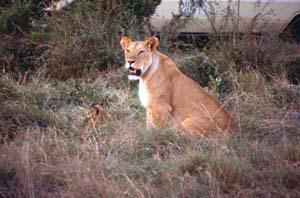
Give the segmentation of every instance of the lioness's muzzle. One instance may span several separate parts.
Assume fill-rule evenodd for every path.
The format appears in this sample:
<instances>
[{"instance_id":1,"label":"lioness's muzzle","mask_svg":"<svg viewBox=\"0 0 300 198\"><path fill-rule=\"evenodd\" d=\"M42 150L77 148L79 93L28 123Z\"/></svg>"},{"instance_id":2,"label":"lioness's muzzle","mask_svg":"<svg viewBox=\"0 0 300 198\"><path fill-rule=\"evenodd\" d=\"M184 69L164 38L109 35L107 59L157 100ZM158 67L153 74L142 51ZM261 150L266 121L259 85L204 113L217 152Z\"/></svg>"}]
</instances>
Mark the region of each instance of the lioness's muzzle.
<instances>
[{"instance_id":1,"label":"lioness's muzzle","mask_svg":"<svg viewBox=\"0 0 300 198\"><path fill-rule=\"evenodd\" d=\"M130 66L128 69L129 74L131 75L140 76L141 74L141 69L136 69Z\"/></svg>"}]
</instances>

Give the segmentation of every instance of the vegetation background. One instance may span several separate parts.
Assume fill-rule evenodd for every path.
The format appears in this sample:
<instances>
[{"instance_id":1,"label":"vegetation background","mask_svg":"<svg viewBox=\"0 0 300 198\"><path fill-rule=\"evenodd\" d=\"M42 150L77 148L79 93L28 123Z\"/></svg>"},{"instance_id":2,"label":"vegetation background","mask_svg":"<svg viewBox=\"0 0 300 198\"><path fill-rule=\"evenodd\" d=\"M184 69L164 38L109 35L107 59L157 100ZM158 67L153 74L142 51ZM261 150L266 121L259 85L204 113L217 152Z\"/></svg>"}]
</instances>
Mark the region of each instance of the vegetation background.
<instances>
[{"instance_id":1,"label":"vegetation background","mask_svg":"<svg viewBox=\"0 0 300 198\"><path fill-rule=\"evenodd\" d=\"M176 30L188 20L176 15L170 23L164 27L159 35L161 43L160 50L172 57L183 72L205 87L221 101L231 112L236 121L236 128L230 136L220 141L209 137L192 137L184 133L165 128L150 131L145 128L145 111L138 102L136 82L128 82L126 72L123 68L123 55L119 45L120 33L126 34L134 39L143 39L150 34L149 18L160 0L120 1L93 0L89 1L79 0L62 11L49 13L42 12L43 4L34 0L2 0L0 4L0 109L0 197L300 197L300 89L299 85L300 45L283 41L276 34L266 31L259 37L253 37L251 29L243 37L217 36L212 35L205 47L198 48L195 42L184 42L173 39L177 36ZM108 121L101 123L94 122L90 124L85 122L86 115L93 108L94 104L100 104L109 117ZM227 19L234 18L229 9L225 13Z\"/></svg>"}]
</instances>

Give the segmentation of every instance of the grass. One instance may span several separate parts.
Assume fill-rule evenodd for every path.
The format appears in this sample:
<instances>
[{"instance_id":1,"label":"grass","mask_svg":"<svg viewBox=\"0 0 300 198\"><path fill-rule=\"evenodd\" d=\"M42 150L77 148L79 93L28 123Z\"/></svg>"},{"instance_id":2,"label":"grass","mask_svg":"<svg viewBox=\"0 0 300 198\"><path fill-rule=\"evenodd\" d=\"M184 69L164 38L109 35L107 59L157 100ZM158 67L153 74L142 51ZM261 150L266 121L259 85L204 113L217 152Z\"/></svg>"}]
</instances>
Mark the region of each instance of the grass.
<instances>
[{"instance_id":1,"label":"grass","mask_svg":"<svg viewBox=\"0 0 300 198\"><path fill-rule=\"evenodd\" d=\"M236 71L231 74L235 79L232 89L223 98L231 108L238 125L233 134L222 142L209 138L197 138L166 128L149 131L145 129L145 111L138 102L136 83L128 82L122 69L102 74L93 74L93 78L62 81L58 80L48 80L34 75L26 85L19 84L9 78L1 78L1 132L2 142L0 148L0 196L5 197L174 197L248 197L266 196L279 197L284 196L299 197L300 178L299 113L300 108L299 97L299 86L290 84L283 77L269 81L258 71L252 70L246 73ZM93 103L100 103L112 119L88 129L83 122ZM6 137L7 131L12 135Z\"/></svg>"}]
</instances>

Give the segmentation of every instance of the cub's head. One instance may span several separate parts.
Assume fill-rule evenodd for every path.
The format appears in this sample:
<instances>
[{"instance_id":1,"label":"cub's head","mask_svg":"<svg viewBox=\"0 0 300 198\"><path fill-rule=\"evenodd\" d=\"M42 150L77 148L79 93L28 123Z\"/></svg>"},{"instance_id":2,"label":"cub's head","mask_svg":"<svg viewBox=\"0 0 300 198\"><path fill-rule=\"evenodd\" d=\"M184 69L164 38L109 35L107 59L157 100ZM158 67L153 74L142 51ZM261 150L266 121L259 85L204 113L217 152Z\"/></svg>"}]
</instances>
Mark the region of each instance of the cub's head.
<instances>
[{"instance_id":1,"label":"cub's head","mask_svg":"<svg viewBox=\"0 0 300 198\"><path fill-rule=\"evenodd\" d=\"M144 76L143 75L149 68L152 64L152 55L155 50L156 52L156 49L159 43L158 39L155 37L151 37L144 41L131 41L131 39L127 37L122 37L121 41L120 43L125 54L125 66L128 70L129 74L128 78L131 80L138 80L140 76Z\"/></svg>"}]
</instances>

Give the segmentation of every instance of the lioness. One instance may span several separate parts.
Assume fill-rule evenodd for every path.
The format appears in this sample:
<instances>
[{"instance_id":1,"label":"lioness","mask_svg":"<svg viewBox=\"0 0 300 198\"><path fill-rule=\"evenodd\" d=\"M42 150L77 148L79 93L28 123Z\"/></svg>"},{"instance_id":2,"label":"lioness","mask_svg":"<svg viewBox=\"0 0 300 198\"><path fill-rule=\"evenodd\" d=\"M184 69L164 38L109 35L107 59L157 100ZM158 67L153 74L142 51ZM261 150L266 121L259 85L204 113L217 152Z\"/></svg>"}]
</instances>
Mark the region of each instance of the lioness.
<instances>
[{"instance_id":1,"label":"lioness","mask_svg":"<svg viewBox=\"0 0 300 198\"><path fill-rule=\"evenodd\" d=\"M130 80L139 80L139 96L141 103L147 110L147 127L150 128L165 124L174 125L182 128L191 134L202 135L207 135L214 132L226 132L233 126L233 120L229 113L224 109L216 99L195 82L181 72L179 70L171 59L157 50L160 41L155 37L151 37L144 41L137 41L133 42L130 38L123 36L120 43L125 54L125 66L128 70Z\"/></svg>"}]
</instances>

